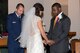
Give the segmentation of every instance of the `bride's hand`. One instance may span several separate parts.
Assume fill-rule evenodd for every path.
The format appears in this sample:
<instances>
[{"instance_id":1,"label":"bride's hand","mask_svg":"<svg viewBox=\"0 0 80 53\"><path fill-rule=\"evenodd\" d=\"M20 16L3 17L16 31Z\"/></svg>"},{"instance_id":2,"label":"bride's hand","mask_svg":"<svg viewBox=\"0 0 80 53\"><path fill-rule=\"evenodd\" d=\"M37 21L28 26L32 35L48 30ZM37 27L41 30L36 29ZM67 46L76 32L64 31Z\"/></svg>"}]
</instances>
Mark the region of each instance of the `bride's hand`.
<instances>
[{"instance_id":1,"label":"bride's hand","mask_svg":"<svg viewBox=\"0 0 80 53\"><path fill-rule=\"evenodd\" d=\"M46 40L43 40L43 44L47 45L47 44Z\"/></svg>"},{"instance_id":2,"label":"bride's hand","mask_svg":"<svg viewBox=\"0 0 80 53\"><path fill-rule=\"evenodd\" d=\"M54 42L56 41L51 40L47 40L47 44L50 46L56 43Z\"/></svg>"}]
</instances>

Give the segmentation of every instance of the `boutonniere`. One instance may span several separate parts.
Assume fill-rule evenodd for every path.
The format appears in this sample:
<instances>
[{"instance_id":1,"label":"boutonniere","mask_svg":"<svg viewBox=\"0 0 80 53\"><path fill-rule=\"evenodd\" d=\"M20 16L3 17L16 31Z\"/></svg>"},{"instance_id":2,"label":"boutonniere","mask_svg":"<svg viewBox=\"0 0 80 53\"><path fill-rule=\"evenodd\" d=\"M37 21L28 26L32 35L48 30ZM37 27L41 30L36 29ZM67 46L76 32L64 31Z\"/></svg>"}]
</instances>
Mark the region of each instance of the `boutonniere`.
<instances>
[{"instance_id":1,"label":"boutonniere","mask_svg":"<svg viewBox=\"0 0 80 53\"><path fill-rule=\"evenodd\" d=\"M62 19L62 12L58 15L59 19Z\"/></svg>"},{"instance_id":2,"label":"boutonniere","mask_svg":"<svg viewBox=\"0 0 80 53\"><path fill-rule=\"evenodd\" d=\"M62 12L58 15L59 21L60 24L62 22L60 21L62 18Z\"/></svg>"}]
</instances>

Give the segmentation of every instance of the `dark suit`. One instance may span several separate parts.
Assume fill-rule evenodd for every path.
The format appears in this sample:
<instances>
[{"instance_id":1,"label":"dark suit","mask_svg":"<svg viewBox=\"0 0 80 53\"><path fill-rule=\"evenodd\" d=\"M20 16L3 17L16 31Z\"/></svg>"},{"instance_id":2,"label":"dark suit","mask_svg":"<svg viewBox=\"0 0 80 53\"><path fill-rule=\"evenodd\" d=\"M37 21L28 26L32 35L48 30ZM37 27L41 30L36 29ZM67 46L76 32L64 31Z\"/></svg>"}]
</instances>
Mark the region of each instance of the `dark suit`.
<instances>
[{"instance_id":1,"label":"dark suit","mask_svg":"<svg viewBox=\"0 0 80 53\"><path fill-rule=\"evenodd\" d=\"M8 37L8 52L11 53L24 53L24 49L22 48L20 48L19 42L15 40L20 34L21 32L21 18L17 17L16 13L15 12L13 13L8 15L7 20L7 30L9 34Z\"/></svg>"},{"instance_id":2,"label":"dark suit","mask_svg":"<svg viewBox=\"0 0 80 53\"><path fill-rule=\"evenodd\" d=\"M62 13L62 19L58 20L60 21L56 23L55 27L53 26L55 18L52 18L51 21L50 30L49 31L48 38L55 41L55 42L56 43L51 46L50 47L50 53L67 53L67 52L69 48L67 47L69 47L68 44L69 44L68 37L67 36L70 29L70 26L71 22L69 18L65 15Z\"/></svg>"}]
</instances>

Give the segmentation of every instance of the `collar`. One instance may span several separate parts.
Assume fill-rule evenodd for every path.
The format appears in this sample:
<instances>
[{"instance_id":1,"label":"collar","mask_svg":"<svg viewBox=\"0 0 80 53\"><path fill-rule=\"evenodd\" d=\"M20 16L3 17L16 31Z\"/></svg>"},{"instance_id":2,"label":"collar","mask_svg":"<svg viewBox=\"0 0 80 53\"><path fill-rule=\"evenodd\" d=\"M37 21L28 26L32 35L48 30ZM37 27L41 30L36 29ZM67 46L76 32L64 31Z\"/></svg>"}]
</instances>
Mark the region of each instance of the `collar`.
<instances>
[{"instance_id":1,"label":"collar","mask_svg":"<svg viewBox=\"0 0 80 53\"><path fill-rule=\"evenodd\" d=\"M59 13L58 17L60 18L58 19L62 19L62 14L64 12Z\"/></svg>"},{"instance_id":2,"label":"collar","mask_svg":"<svg viewBox=\"0 0 80 53\"><path fill-rule=\"evenodd\" d=\"M21 16L19 16L15 11L15 15L16 14L18 18L21 18Z\"/></svg>"}]
</instances>

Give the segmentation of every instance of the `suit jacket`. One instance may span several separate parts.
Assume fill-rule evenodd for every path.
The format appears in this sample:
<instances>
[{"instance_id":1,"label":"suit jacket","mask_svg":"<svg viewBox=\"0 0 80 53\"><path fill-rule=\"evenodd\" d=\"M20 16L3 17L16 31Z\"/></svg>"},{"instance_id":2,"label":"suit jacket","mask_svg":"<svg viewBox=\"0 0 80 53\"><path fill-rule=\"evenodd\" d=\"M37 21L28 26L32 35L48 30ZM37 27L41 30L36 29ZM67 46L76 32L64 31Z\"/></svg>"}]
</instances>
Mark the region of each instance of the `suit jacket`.
<instances>
[{"instance_id":1,"label":"suit jacket","mask_svg":"<svg viewBox=\"0 0 80 53\"><path fill-rule=\"evenodd\" d=\"M15 12L10 14L9 14L7 18L7 30L9 35L8 36L9 41L15 40L20 34L21 32L21 18L17 17L16 13Z\"/></svg>"},{"instance_id":2,"label":"suit jacket","mask_svg":"<svg viewBox=\"0 0 80 53\"><path fill-rule=\"evenodd\" d=\"M69 42L68 41L68 37L67 36L70 29L70 26L71 22L69 18L70 17L68 17L64 14L62 12L62 19L58 20L60 21L56 23L55 28L54 25L53 26L55 18L53 17L51 20L50 29L48 34L48 38L55 41L55 44L51 46L51 47L50 51L54 53L56 53L54 52L59 53L57 52L61 53L59 52L63 53L64 51L68 51L68 46ZM55 52L54 51L55 49Z\"/></svg>"},{"instance_id":3,"label":"suit jacket","mask_svg":"<svg viewBox=\"0 0 80 53\"><path fill-rule=\"evenodd\" d=\"M7 25L8 37L8 53L24 53L24 49L20 47L20 46L19 42L15 40L20 34L21 32L21 18L17 17L16 13L15 12L10 14L9 14L7 18ZM21 15L21 17L22 17L22 16Z\"/></svg>"}]
</instances>

